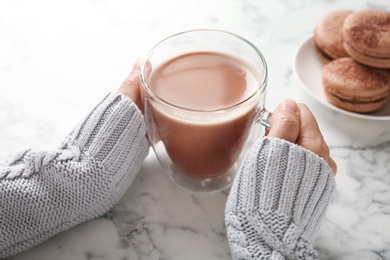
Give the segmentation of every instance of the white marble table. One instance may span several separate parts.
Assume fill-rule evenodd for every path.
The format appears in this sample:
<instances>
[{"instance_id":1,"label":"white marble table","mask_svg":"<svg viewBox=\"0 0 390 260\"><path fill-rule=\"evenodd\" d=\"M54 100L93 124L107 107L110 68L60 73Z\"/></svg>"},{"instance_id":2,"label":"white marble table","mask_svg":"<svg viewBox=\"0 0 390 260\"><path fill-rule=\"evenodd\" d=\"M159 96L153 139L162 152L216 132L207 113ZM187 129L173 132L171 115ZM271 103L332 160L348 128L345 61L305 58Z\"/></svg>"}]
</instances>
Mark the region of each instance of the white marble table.
<instances>
[{"instance_id":1,"label":"white marble table","mask_svg":"<svg viewBox=\"0 0 390 260\"><path fill-rule=\"evenodd\" d=\"M337 113L319 103L303 91L291 67L297 46L312 33L314 26L320 17L331 10L342 9L380 8L390 11L390 1L384 0L341 1L309 0L288 1L210 0L186 1L174 0L116 1L100 0L64 1L34 0L0 1L0 159L4 159L25 148L33 147L37 149L57 146L71 130L108 91L115 90L130 70L135 60L159 40L174 33L195 28L216 28L236 33L248 39L261 49L267 59L270 72L267 106L272 111L284 98L291 98L309 105L316 117L338 165L337 190L315 245L320 254L320 259L390 259L390 121L369 121ZM41 245L10 259L14 260L37 259L230 259L230 255L223 221L224 207L228 191L207 195L192 195L178 188L163 175L152 151L147 158L139 175L119 204L103 217L80 225L51 239Z\"/></svg>"}]
</instances>

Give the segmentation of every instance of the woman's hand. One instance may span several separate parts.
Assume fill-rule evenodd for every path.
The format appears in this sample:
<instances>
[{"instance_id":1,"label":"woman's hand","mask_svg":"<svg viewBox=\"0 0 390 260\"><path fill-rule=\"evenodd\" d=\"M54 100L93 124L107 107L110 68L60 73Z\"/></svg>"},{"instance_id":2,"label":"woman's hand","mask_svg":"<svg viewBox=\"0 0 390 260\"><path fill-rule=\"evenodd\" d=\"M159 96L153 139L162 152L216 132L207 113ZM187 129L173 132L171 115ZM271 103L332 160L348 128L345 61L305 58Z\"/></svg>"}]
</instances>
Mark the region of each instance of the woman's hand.
<instances>
[{"instance_id":1,"label":"woman's hand","mask_svg":"<svg viewBox=\"0 0 390 260\"><path fill-rule=\"evenodd\" d=\"M125 95L131 99L138 107L141 110L142 114L144 110L143 105L143 101L141 97L140 75L140 60L137 60L137 61L134 65L132 70L127 77L118 90L121 93Z\"/></svg>"},{"instance_id":2,"label":"woman's hand","mask_svg":"<svg viewBox=\"0 0 390 260\"><path fill-rule=\"evenodd\" d=\"M284 100L275 110L270 120L271 126L266 133L268 137L277 137L297 144L315 153L327 161L335 175L337 171L337 166L334 160L330 156L329 148L322 135L316 120L315 118L307 106L303 104L298 104L294 101L290 100Z\"/></svg>"}]
</instances>

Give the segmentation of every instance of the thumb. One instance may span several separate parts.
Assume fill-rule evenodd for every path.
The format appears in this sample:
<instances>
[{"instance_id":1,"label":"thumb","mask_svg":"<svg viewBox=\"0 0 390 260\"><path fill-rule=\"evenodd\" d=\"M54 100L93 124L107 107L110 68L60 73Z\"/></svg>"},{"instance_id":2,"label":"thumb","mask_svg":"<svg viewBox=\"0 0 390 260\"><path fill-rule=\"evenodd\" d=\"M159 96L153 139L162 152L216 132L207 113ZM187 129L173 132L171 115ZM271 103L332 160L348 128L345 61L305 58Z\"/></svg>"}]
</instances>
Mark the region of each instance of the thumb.
<instances>
[{"instance_id":1,"label":"thumb","mask_svg":"<svg viewBox=\"0 0 390 260\"><path fill-rule=\"evenodd\" d=\"M271 117L270 122L271 127L269 128L267 136L270 137L275 137L279 138L284 139L293 143L295 143L297 140L299 132L300 121L299 110L297 103L295 101L287 99L280 104L278 106L275 110Z\"/></svg>"}]
</instances>

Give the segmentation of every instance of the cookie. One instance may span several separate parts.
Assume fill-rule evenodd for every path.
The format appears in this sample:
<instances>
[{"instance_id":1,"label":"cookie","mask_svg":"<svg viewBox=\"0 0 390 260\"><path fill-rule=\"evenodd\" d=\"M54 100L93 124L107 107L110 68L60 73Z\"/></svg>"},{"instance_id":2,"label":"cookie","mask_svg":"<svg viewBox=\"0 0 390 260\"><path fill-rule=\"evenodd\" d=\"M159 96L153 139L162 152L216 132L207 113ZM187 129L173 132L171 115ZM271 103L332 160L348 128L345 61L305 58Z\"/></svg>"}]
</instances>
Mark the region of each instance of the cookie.
<instances>
[{"instance_id":1,"label":"cookie","mask_svg":"<svg viewBox=\"0 0 390 260\"><path fill-rule=\"evenodd\" d=\"M363 9L365 10L356 11L349 15L345 20L342 27L344 42L344 48L352 58L361 63L370 66L378 68L390 68L390 13L382 10L370 9Z\"/></svg>"},{"instance_id":2,"label":"cookie","mask_svg":"<svg viewBox=\"0 0 390 260\"><path fill-rule=\"evenodd\" d=\"M338 10L329 13L322 17L318 22L314 30L313 44L314 44L316 53L322 62L326 63L334 59L344 57L348 57L349 55L344 48L343 39L342 27L345 20L353 11L347 10Z\"/></svg>"},{"instance_id":3,"label":"cookie","mask_svg":"<svg viewBox=\"0 0 390 260\"><path fill-rule=\"evenodd\" d=\"M374 68L355 62L351 57L346 57L334 60L325 65L322 71L322 81L325 94L330 103L334 104L336 106L350 111L362 113L367 113L375 111L381 108L387 100L390 93L390 72L387 70Z\"/></svg>"}]
</instances>

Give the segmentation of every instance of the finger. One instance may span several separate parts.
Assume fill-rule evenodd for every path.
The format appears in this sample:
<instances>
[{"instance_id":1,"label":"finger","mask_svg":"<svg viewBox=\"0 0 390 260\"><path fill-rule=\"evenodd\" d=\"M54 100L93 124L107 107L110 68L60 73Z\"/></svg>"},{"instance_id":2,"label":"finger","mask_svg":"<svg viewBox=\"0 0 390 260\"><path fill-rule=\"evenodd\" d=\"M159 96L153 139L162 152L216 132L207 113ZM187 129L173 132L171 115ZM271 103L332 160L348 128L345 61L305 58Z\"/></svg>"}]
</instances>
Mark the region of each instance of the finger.
<instances>
[{"instance_id":1,"label":"finger","mask_svg":"<svg viewBox=\"0 0 390 260\"><path fill-rule=\"evenodd\" d=\"M286 100L277 107L272 115L270 120L271 126L267 135L267 136L280 138L295 143L297 139L299 132L300 126L299 128L300 117L299 113L299 109L296 102L292 100Z\"/></svg>"},{"instance_id":2,"label":"finger","mask_svg":"<svg viewBox=\"0 0 390 260\"><path fill-rule=\"evenodd\" d=\"M300 123L304 131L301 131L302 137L310 138L314 138L320 136L322 137L322 135L316 119L310 110L305 104L299 103L298 106L299 111L300 115Z\"/></svg>"},{"instance_id":3,"label":"finger","mask_svg":"<svg viewBox=\"0 0 390 260\"><path fill-rule=\"evenodd\" d=\"M328 161L327 161L329 165L332 170L334 175L338 174L337 173L337 165L335 161L330 157L329 157Z\"/></svg>"},{"instance_id":4,"label":"finger","mask_svg":"<svg viewBox=\"0 0 390 260\"><path fill-rule=\"evenodd\" d=\"M300 115L300 127L303 131L301 130L296 143L307 149L315 153L324 159L328 163L334 174L336 174L337 170L337 165L335 161L331 158L330 153L329 147L325 141L321 132L318 124L314 116L307 106L303 104L298 104L299 111Z\"/></svg>"},{"instance_id":5,"label":"finger","mask_svg":"<svg viewBox=\"0 0 390 260\"><path fill-rule=\"evenodd\" d=\"M300 116L300 127L301 131L300 132L297 140L297 144L298 144L324 158L329 151L329 150L324 140L321 132L317 122L313 114L305 104L298 104Z\"/></svg>"},{"instance_id":6,"label":"finger","mask_svg":"<svg viewBox=\"0 0 390 260\"><path fill-rule=\"evenodd\" d=\"M137 60L137 61L134 65L132 70L127 77L120 87L118 91L123 94L130 98L138 107L142 112L143 110L143 103L141 99L140 92L140 76L139 78L140 70L140 60Z\"/></svg>"}]
</instances>

